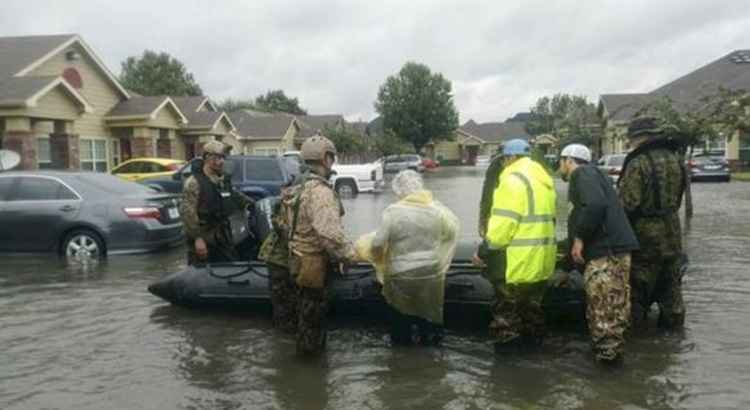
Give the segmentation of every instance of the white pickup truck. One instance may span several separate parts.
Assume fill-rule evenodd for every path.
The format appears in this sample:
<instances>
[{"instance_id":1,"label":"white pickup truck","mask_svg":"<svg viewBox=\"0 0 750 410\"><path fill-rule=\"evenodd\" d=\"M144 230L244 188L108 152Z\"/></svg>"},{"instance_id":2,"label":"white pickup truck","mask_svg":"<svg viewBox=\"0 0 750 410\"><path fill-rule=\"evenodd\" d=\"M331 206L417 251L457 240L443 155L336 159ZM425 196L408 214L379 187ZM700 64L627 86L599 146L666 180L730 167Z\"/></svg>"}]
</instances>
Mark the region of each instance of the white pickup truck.
<instances>
[{"instance_id":1,"label":"white pickup truck","mask_svg":"<svg viewBox=\"0 0 750 410\"><path fill-rule=\"evenodd\" d=\"M354 196L361 192L380 192L384 185L383 174L383 165L381 161L375 161L375 162L364 164L346 165L334 164L333 169L334 173L331 177L331 181L337 193L342 196ZM282 156L295 158L298 162L302 162L300 151L287 151Z\"/></svg>"}]
</instances>

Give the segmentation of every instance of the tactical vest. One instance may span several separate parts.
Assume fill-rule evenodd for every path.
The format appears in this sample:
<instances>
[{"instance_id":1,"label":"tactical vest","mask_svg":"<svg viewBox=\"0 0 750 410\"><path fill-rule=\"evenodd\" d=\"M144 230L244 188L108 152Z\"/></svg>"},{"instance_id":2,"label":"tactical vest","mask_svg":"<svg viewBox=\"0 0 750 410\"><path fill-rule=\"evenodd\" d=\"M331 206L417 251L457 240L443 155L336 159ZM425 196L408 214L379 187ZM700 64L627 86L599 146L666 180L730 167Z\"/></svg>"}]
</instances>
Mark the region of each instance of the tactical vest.
<instances>
[{"instance_id":1,"label":"tactical vest","mask_svg":"<svg viewBox=\"0 0 750 410\"><path fill-rule=\"evenodd\" d=\"M236 210L236 205L232 197L233 191L230 183L225 183L215 184L202 172L195 172L193 175L198 183L200 188L198 203L198 216L201 222L211 225L218 225L226 222L231 214Z\"/></svg>"}]
</instances>

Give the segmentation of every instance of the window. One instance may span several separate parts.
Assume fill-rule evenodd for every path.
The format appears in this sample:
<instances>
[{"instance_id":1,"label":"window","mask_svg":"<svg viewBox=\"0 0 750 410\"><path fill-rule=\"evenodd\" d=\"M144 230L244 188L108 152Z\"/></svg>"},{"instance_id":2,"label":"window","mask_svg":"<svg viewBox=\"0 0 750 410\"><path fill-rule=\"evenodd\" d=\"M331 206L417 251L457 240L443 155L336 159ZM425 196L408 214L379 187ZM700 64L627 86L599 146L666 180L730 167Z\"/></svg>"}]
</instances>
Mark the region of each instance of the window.
<instances>
[{"instance_id":1,"label":"window","mask_svg":"<svg viewBox=\"0 0 750 410\"><path fill-rule=\"evenodd\" d=\"M741 132L739 136L739 160L746 161L750 162L750 132Z\"/></svg>"},{"instance_id":2,"label":"window","mask_svg":"<svg viewBox=\"0 0 750 410\"><path fill-rule=\"evenodd\" d=\"M248 160L244 161L245 175L248 180L270 180L277 181L283 179L277 160L268 160Z\"/></svg>"},{"instance_id":3,"label":"window","mask_svg":"<svg viewBox=\"0 0 750 410\"><path fill-rule=\"evenodd\" d=\"M279 153L278 149L274 148L258 148L254 149L254 155L269 156L275 156Z\"/></svg>"},{"instance_id":4,"label":"window","mask_svg":"<svg viewBox=\"0 0 750 410\"><path fill-rule=\"evenodd\" d=\"M61 183L52 179L33 177L21 177L19 185L15 191L14 195L8 200L15 201L38 201L61 200L77 199L76 195Z\"/></svg>"},{"instance_id":5,"label":"window","mask_svg":"<svg viewBox=\"0 0 750 410\"><path fill-rule=\"evenodd\" d=\"M121 151L121 144L120 139L113 139L111 142L111 155L112 165L113 167L118 165L122 160Z\"/></svg>"},{"instance_id":6,"label":"window","mask_svg":"<svg viewBox=\"0 0 750 410\"><path fill-rule=\"evenodd\" d=\"M103 139L87 139L81 138L80 143L80 165L82 170L101 172L107 172L107 151L106 149L107 141Z\"/></svg>"},{"instance_id":7,"label":"window","mask_svg":"<svg viewBox=\"0 0 750 410\"><path fill-rule=\"evenodd\" d=\"M119 168L112 172L115 174L122 174L141 173L143 168L143 162L139 161L136 161L125 164Z\"/></svg>"},{"instance_id":8,"label":"window","mask_svg":"<svg viewBox=\"0 0 750 410\"><path fill-rule=\"evenodd\" d=\"M50 138L37 138L37 161L39 169L51 169L52 167Z\"/></svg>"}]
</instances>

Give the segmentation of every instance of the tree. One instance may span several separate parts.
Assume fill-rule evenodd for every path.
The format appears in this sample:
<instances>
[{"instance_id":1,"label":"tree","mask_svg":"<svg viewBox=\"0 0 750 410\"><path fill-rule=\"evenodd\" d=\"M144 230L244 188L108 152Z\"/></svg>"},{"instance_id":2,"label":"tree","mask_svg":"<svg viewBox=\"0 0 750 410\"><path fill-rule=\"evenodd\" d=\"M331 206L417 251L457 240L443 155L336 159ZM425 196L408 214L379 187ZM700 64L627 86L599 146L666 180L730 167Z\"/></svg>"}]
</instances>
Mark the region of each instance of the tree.
<instances>
[{"instance_id":1,"label":"tree","mask_svg":"<svg viewBox=\"0 0 750 410\"><path fill-rule=\"evenodd\" d=\"M164 52L158 53L146 49L141 57L128 57L121 65L120 83L126 88L144 96L164 95L183 96L194 96L203 94L201 87L196 82L192 74L187 71L183 63Z\"/></svg>"},{"instance_id":2,"label":"tree","mask_svg":"<svg viewBox=\"0 0 750 410\"><path fill-rule=\"evenodd\" d=\"M458 114L453 102L452 89L451 83L438 73L433 74L427 66L409 61L401 69L397 75L389 76L379 90L375 106L376 111L383 117L383 130L390 130L399 138L410 143L418 153L428 143L450 138L452 133L458 126Z\"/></svg>"},{"instance_id":3,"label":"tree","mask_svg":"<svg viewBox=\"0 0 750 410\"><path fill-rule=\"evenodd\" d=\"M228 112L232 112L249 109L250 110L257 110L257 109L253 101L249 100L242 100L240 99L236 100L231 98L227 98L216 106L221 111Z\"/></svg>"},{"instance_id":4,"label":"tree","mask_svg":"<svg viewBox=\"0 0 750 410\"><path fill-rule=\"evenodd\" d=\"M307 111L300 107L299 102L297 98L288 98L283 91L284 90L269 90L266 94L256 97L254 104L257 110L268 112L283 112L298 115L307 115Z\"/></svg>"},{"instance_id":5,"label":"tree","mask_svg":"<svg viewBox=\"0 0 750 410\"><path fill-rule=\"evenodd\" d=\"M551 98L546 96L539 99L531 110L531 117L526 126L527 132L532 135L550 134L558 138L558 145L562 147L571 143L579 143L590 146L593 142L594 126L598 124L595 105L589 102L585 96L580 96L564 94L556 94Z\"/></svg>"},{"instance_id":6,"label":"tree","mask_svg":"<svg viewBox=\"0 0 750 410\"><path fill-rule=\"evenodd\" d=\"M646 104L637 111L634 117L649 115L654 117L665 131L669 137L679 140L684 149L681 154L686 161L690 161L695 147L726 136L729 140L740 130L750 130L750 94L743 90L731 90L719 88L717 92L702 98L695 104L679 104L665 96L654 100ZM688 228L693 214L693 205L690 178L686 179L685 206L685 221Z\"/></svg>"},{"instance_id":7,"label":"tree","mask_svg":"<svg viewBox=\"0 0 750 410\"><path fill-rule=\"evenodd\" d=\"M322 133L333 142L338 152L345 155L358 154L365 150L366 146L365 142L360 134L348 127L331 127L326 125Z\"/></svg>"},{"instance_id":8,"label":"tree","mask_svg":"<svg viewBox=\"0 0 750 410\"><path fill-rule=\"evenodd\" d=\"M379 156L383 157L391 155L409 153L413 151L413 145L397 137L392 130L386 130L382 135L376 136L371 136L373 142L371 144L370 149L376 152Z\"/></svg>"}]
</instances>

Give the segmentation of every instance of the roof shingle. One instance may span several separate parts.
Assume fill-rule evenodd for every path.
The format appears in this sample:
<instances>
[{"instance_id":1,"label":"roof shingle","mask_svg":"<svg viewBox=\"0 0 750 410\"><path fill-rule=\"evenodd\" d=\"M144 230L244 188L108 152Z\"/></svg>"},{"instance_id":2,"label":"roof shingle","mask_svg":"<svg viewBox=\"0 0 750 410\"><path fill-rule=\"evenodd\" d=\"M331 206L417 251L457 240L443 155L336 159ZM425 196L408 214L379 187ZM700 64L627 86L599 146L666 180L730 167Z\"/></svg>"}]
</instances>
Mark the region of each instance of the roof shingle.
<instances>
[{"instance_id":1,"label":"roof shingle","mask_svg":"<svg viewBox=\"0 0 750 410\"><path fill-rule=\"evenodd\" d=\"M25 68L43 57L75 36L74 34L65 34L61 35L35 36L11 37L0 37L0 79L13 76Z\"/></svg>"}]
</instances>

